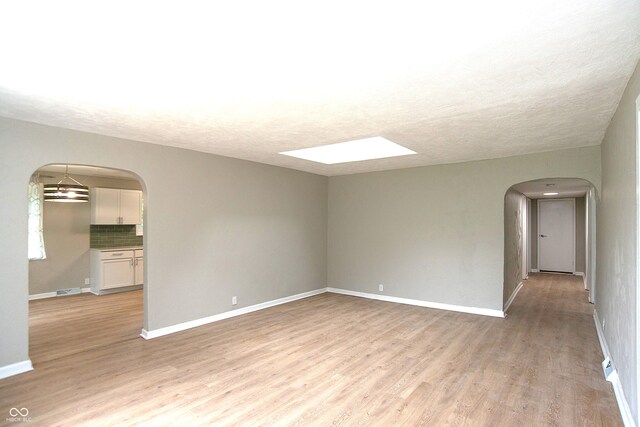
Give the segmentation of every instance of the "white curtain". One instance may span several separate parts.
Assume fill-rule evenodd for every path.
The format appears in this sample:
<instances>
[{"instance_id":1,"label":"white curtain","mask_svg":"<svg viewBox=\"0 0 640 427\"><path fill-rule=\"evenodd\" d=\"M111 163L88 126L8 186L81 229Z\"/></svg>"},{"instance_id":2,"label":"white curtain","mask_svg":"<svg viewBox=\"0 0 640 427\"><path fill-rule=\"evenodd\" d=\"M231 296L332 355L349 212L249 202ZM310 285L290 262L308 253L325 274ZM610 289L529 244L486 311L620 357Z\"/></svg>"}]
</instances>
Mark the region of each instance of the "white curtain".
<instances>
[{"instance_id":1,"label":"white curtain","mask_svg":"<svg viewBox=\"0 0 640 427\"><path fill-rule=\"evenodd\" d=\"M28 260L41 260L46 259L46 255L43 234L43 185L32 179L29 184L28 193L29 191L28 204Z\"/></svg>"}]
</instances>

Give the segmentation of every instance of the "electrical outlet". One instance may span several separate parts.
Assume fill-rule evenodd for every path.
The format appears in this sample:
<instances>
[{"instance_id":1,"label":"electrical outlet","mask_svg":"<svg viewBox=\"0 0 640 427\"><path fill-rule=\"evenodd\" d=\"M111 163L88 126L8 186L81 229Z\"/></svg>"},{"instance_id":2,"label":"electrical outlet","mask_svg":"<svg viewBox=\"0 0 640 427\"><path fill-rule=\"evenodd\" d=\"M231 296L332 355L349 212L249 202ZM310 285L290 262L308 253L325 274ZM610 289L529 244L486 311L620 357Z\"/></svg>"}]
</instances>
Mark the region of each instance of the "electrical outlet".
<instances>
[{"instance_id":1,"label":"electrical outlet","mask_svg":"<svg viewBox=\"0 0 640 427\"><path fill-rule=\"evenodd\" d=\"M90 282L90 278L85 278L84 283L85 285L89 285L91 284Z\"/></svg>"},{"instance_id":2,"label":"electrical outlet","mask_svg":"<svg viewBox=\"0 0 640 427\"><path fill-rule=\"evenodd\" d=\"M383 284L379 284L379 291L382 292L384 291L384 286Z\"/></svg>"},{"instance_id":3,"label":"electrical outlet","mask_svg":"<svg viewBox=\"0 0 640 427\"><path fill-rule=\"evenodd\" d=\"M232 299L232 305L237 305L237 296L233 296Z\"/></svg>"}]
</instances>

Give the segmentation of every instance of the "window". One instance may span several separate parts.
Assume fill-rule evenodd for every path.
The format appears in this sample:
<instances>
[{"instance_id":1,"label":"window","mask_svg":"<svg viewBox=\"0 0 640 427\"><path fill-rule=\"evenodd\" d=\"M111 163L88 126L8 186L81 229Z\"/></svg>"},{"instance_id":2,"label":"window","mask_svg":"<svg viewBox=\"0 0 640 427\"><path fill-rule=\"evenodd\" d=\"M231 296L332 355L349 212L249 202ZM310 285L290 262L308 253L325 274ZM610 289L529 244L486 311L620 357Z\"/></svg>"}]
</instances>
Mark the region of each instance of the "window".
<instances>
[{"instance_id":1,"label":"window","mask_svg":"<svg viewBox=\"0 0 640 427\"><path fill-rule=\"evenodd\" d=\"M35 180L29 182L28 193L28 260L42 260L46 259L46 255L44 243L43 230L43 185Z\"/></svg>"}]
</instances>

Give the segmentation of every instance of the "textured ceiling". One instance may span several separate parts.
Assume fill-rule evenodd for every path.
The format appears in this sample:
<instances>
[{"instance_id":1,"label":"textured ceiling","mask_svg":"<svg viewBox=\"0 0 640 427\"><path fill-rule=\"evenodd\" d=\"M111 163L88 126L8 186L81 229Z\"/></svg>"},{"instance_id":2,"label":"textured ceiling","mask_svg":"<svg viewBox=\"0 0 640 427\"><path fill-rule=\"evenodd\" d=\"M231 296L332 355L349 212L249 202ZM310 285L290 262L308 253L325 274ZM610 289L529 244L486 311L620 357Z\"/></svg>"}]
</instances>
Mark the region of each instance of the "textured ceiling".
<instances>
[{"instance_id":1,"label":"textured ceiling","mask_svg":"<svg viewBox=\"0 0 640 427\"><path fill-rule=\"evenodd\" d=\"M11 2L0 4L0 59L0 116L235 157L327 175L332 175L474 160L599 144L640 55L640 3L636 0L602 0L517 2L492 0L447 2L282 2L122 2ZM418 155L334 165L318 164L277 154L284 151L380 135L416 151Z\"/></svg>"}]
</instances>

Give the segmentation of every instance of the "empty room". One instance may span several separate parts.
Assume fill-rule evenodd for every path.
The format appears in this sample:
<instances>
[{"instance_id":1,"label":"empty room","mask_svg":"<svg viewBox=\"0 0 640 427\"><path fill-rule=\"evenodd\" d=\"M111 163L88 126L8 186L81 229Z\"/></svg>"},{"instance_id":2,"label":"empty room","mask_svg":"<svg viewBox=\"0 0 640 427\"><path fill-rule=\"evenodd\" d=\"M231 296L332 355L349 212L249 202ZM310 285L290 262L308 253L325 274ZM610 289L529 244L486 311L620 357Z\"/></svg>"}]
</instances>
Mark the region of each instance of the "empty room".
<instances>
[{"instance_id":1,"label":"empty room","mask_svg":"<svg viewBox=\"0 0 640 427\"><path fill-rule=\"evenodd\" d=\"M192 2L10 2L0 5L0 218L0 425L299 425L638 426L640 368L640 173L640 4L637 0L490 2L246 2L205 4Z\"/></svg>"}]
</instances>

